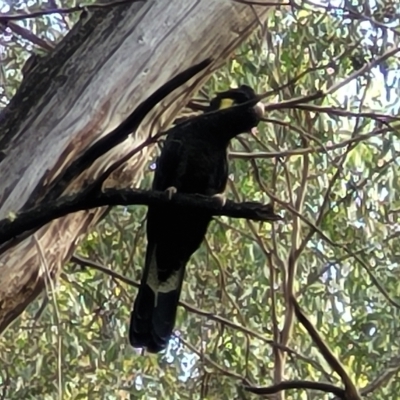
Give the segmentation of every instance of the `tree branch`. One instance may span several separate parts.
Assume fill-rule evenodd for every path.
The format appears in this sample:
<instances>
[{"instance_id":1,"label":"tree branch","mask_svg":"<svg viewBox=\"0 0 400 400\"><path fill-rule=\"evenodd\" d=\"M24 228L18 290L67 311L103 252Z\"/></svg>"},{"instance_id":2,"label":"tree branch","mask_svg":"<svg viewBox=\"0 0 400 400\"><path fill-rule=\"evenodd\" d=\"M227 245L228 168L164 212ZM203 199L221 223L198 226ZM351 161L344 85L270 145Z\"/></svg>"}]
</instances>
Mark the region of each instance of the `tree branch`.
<instances>
[{"instance_id":1,"label":"tree branch","mask_svg":"<svg viewBox=\"0 0 400 400\"><path fill-rule=\"evenodd\" d=\"M308 381L285 381L275 385L267 387L259 387L245 386L245 390L255 394L264 395L273 394L277 393L281 391L292 389L309 389L321 391L327 393L331 393L344 400L346 399L344 390L331 384L327 383Z\"/></svg>"},{"instance_id":2,"label":"tree branch","mask_svg":"<svg viewBox=\"0 0 400 400\"><path fill-rule=\"evenodd\" d=\"M355 385L339 360L324 341L311 322L301 309L296 299L293 296L291 299L297 319L305 328L311 337L313 341L329 365L340 377L345 387L345 397L341 397L346 400L361 400L361 397Z\"/></svg>"},{"instance_id":3,"label":"tree branch","mask_svg":"<svg viewBox=\"0 0 400 400\"><path fill-rule=\"evenodd\" d=\"M146 0L117 0L112 2L103 4L101 3L83 5L79 5L74 7L67 8L63 8L47 9L35 11L24 14L18 14L0 15L0 23L5 23L6 25L9 21L22 20L40 17L47 15L56 14L68 14L78 12L86 11L90 9L99 9L119 6L122 4L140 2Z\"/></svg>"},{"instance_id":4,"label":"tree branch","mask_svg":"<svg viewBox=\"0 0 400 400\"><path fill-rule=\"evenodd\" d=\"M29 230L38 229L53 220L75 212L105 206L128 205L138 205L192 208L209 213L214 216L229 216L235 218L243 218L258 221L275 221L283 219L278 215L274 213L272 205L253 202L236 203L227 199L225 206L221 206L218 200L208 196L183 194L177 193L170 200L167 193L158 191L148 191L133 189L108 189L102 192L95 193L82 191L77 194L62 197L56 201L44 203L20 213L16 216L11 215L6 219L0 221L0 255L3 250L1 245Z\"/></svg>"}]
</instances>

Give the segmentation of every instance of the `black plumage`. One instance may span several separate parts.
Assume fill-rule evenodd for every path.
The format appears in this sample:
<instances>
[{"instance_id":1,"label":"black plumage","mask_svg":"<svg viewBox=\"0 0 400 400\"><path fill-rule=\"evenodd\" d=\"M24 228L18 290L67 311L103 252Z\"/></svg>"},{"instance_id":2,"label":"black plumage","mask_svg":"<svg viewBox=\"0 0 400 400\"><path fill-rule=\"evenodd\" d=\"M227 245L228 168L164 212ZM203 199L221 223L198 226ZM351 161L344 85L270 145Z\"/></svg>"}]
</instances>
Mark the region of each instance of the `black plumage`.
<instances>
[{"instance_id":1,"label":"black plumage","mask_svg":"<svg viewBox=\"0 0 400 400\"><path fill-rule=\"evenodd\" d=\"M248 132L259 123L263 110L252 88L243 85L237 89L232 89L218 94L211 102L204 114L182 122L169 130L165 144L158 160L152 188L163 191L167 190L212 196L224 193L228 178L227 148L231 139L241 133ZM165 348L173 331L178 303L186 265L191 256L201 244L212 216L207 213L167 205L148 208L147 219L147 247L144 270L138 295L135 301L130 324L130 343L135 347L146 347L149 352L158 352Z\"/></svg>"}]
</instances>

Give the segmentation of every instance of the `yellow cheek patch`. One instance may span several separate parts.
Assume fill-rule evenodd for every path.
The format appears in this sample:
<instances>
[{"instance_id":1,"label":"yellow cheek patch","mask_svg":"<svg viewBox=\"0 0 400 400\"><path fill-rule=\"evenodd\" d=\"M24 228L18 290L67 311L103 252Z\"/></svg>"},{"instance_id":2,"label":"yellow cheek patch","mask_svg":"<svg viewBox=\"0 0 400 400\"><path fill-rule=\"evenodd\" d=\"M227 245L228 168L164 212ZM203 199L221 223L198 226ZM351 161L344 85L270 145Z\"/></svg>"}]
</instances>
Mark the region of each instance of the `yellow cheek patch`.
<instances>
[{"instance_id":1,"label":"yellow cheek patch","mask_svg":"<svg viewBox=\"0 0 400 400\"><path fill-rule=\"evenodd\" d=\"M232 99L226 98L227 99L222 99L220 104L219 109L223 109L228 108L234 105L234 101Z\"/></svg>"}]
</instances>

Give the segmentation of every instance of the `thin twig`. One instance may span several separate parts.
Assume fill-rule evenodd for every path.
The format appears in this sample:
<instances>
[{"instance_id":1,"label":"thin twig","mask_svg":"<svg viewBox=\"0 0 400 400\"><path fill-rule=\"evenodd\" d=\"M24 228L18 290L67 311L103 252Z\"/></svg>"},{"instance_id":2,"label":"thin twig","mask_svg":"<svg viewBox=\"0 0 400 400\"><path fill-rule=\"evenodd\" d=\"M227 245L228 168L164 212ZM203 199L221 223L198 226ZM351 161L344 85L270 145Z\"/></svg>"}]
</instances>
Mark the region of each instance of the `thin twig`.
<instances>
[{"instance_id":1,"label":"thin twig","mask_svg":"<svg viewBox=\"0 0 400 400\"><path fill-rule=\"evenodd\" d=\"M367 134L359 135L335 144L329 146L319 147L306 147L297 149L287 150L275 152L231 152L228 157L235 158L243 159L260 158L278 158L302 155L316 153L323 153L343 148L347 146L352 143L358 143L366 141L368 139L391 132L391 130L387 128L383 128L378 130L375 130Z\"/></svg>"}]
</instances>

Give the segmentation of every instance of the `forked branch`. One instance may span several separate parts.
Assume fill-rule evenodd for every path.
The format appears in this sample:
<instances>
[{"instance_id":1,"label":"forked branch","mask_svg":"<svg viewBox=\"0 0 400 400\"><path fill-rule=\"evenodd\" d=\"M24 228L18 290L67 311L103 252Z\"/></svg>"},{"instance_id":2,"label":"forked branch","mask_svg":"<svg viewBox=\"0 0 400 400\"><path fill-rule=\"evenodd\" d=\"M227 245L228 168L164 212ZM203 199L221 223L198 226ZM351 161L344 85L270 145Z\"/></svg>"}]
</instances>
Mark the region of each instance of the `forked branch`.
<instances>
[{"instance_id":1,"label":"forked branch","mask_svg":"<svg viewBox=\"0 0 400 400\"><path fill-rule=\"evenodd\" d=\"M344 400L361 400L361 397L356 387L340 362L325 342L321 337L311 322L301 309L296 299L293 296L291 300L294 308L295 314L300 323L304 326L307 331L323 356L330 366L340 377L345 387L344 392L345 393Z\"/></svg>"}]
</instances>

